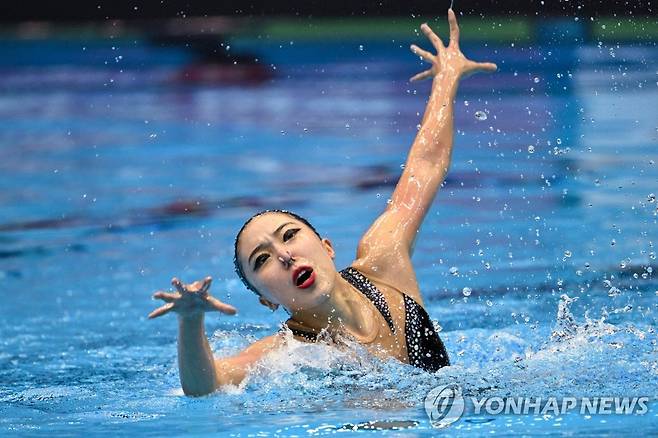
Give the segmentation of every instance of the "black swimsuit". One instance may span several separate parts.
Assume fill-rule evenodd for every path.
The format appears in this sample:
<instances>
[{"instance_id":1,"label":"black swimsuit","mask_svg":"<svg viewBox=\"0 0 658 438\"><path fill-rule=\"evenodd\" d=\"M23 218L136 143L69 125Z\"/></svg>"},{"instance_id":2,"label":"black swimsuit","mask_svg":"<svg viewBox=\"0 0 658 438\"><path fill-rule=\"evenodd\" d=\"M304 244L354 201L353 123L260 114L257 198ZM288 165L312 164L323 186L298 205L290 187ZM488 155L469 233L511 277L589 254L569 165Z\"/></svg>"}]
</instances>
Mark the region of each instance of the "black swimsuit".
<instances>
[{"instance_id":1,"label":"black swimsuit","mask_svg":"<svg viewBox=\"0 0 658 438\"><path fill-rule=\"evenodd\" d=\"M450 364L447 352L432 323L425 309L412 298L403 293L405 312L405 335L408 354L410 364L428 371L435 371ZM349 267L339 272L341 276L356 288L374 304L386 321L392 333L396 332L388 305L383 295L367 277L353 267ZM317 334L300 330L292 327L288 327L295 335L314 342L317 338Z\"/></svg>"}]
</instances>

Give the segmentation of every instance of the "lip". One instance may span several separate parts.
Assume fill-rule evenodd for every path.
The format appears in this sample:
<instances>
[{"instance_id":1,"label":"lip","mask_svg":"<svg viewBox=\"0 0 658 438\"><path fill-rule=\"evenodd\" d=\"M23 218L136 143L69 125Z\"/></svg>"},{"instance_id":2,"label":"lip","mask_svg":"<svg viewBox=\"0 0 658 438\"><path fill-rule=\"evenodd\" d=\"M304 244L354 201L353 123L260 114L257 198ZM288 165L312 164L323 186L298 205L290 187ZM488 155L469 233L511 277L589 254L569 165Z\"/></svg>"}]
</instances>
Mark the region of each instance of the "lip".
<instances>
[{"instance_id":1,"label":"lip","mask_svg":"<svg viewBox=\"0 0 658 438\"><path fill-rule=\"evenodd\" d=\"M292 279L293 283L296 287L301 289L305 289L313 285L316 277L315 272L311 266L299 266L293 271L292 275ZM297 286L296 281L298 277L304 270L312 270L311 274L307 280L303 283Z\"/></svg>"}]
</instances>

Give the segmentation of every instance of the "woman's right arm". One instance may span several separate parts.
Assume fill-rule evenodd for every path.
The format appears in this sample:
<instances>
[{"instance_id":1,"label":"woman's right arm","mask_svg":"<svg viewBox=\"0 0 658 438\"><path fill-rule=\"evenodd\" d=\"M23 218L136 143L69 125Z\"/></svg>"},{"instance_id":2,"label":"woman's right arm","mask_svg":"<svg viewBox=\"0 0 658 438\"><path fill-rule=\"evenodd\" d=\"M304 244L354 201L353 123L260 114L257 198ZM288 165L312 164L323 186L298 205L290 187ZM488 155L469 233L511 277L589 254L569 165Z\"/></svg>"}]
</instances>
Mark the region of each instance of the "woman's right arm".
<instances>
[{"instance_id":1,"label":"woman's right arm","mask_svg":"<svg viewBox=\"0 0 658 438\"><path fill-rule=\"evenodd\" d=\"M282 339L279 335L273 335L259 340L237 355L227 358L215 359L205 334L204 317L206 311L219 311L226 314L235 314L237 309L211 296L208 292L212 278L208 277L202 282L197 281L189 285L183 285L176 277L172 281L178 293L157 292L152 296L167 303L150 313L148 318L156 318L172 311L178 314L179 331L178 344L178 354L179 374L183 391L186 395L199 396L211 393L220 386L228 384L239 384L245 377L250 367L269 351L279 345Z\"/></svg>"},{"instance_id":2,"label":"woman's right arm","mask_svg":"<svg viewBox=\"0 0 658 438\"><path fill-rule=\"evenodd\" d=\"M221 386L230 384L237 385L243 381L252 365L258 361L267 353L281 344L282 340L280 335L272 335L257 341L241 352L236 355L224 358L215 358L209 345L204 326L204 314L193 317L179 317L178 360L180 381L185 395L198 396L209 394Z\"/></svg>"},{"instance_id":3,"label":"woman's right arm","mask_svg":"<svg viewBox=\"0 0 658 438\"><path fill-rule=\"evenodd\" d=\"M204 314L200 314L188 317L179 316L178 357L179 375L183 391L186 395L199 396L211 393L219 386L219 376L214 362L214 358L205 333Z\"/></svg>"},{"instance_id":4,"label":"woman's right arm","mask_svg":"<svg viewBox=\"0 0 658 438\"><path fill-rule=\"evenodd\" d=\"M282 334L274 334L261 339L255 342L237 355L224 358L216 358L214 362L215 364L218 386L227 385L227 384L236 385L240 384L244 379L251 368L257 362L267 353L283 345L284 340Z\"/></svg>"}]
</instances>

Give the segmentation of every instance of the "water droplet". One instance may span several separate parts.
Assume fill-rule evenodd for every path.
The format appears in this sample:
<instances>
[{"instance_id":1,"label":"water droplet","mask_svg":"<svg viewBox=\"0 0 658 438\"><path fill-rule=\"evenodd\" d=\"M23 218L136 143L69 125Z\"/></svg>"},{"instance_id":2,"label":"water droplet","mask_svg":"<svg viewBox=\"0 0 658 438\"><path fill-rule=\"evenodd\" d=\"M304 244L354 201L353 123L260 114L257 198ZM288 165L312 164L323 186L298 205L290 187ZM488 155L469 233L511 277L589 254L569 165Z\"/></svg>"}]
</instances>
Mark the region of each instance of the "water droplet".
<instances>
[{"instance_id":1,"label":"water droplet","mask_svg":"<svg viewBox=\"0 0 658 438\"><path fill-rule=\"evenodd\" d=\"M612 283L608 280L607 279L603 281L604 288L605 287L610 288L612 285Z\"/></svg>"},{"instance_id":2,"label":"water droplet","mask_svg":"<svg viewBox=\"0 0 658 438\"><path fill-rule=\"evenodd\" d=\"M488 120L487 119L487 114L483 111L476 111L474 114L475 118L480 121Z\"/></svg>"},{"instance_id":3,"label":"water droplet","mask_svg":"<svg viewBox=\"0 0 658 438\"><path fill-rule=\"evenodd\" d=\"M487 300L486 303L487 306L491 307L493 306L493 302L491 300Z\"/></svg>"},{"instance_id":4,"label":"water droplet","mask_svg":"<svg viewBox=\"0 0 658 438\"><path fill-rule=\"evenodd\" d=\"M611 287L608 291L608 296L613 297L617 296L621 294L621 290L615 287Z\"/></svg>"},{"instance_id":5,"label":"water droplet","mask_svg":"<svg viewBox=\"0 0 658 438\"><path fill-rule=\"evenodd\" d=\"M363 45L359 45L359 51L363 51L364 50L364 46Z\"/></svg>"},{"instance_id":6,"label":"water droplet","mask_svg":"<svg viewBox=\"0 0 658 438\"><path fill-rule=\"evenodd\" d=\"M572 254L570 250L565 250L564 253L564 257L569 258L573 255Z\"/></svg>"},{"instance_id":7,"label":"water droplet","mask_svg":"<svg viewBox=\"0 0 658 438\"><path fill-rule=\"evenodd\" d=\"M613 246L616 244L616 240L614 239L612 239L610 243L612 247Z\"/></svg>"},{"instance_id":8,"label":"water droplet","mask_svg":"<svg viewBox=\"0 0 658 438\"><path fill-rule=\"evenodd\" d=\"M454 266L449 269L450 274L454 275L452 276L457 276L459 273L458 268Z\"/></svg>"},{"instance_id":9,"label":"water droplet","mask_svg":"<svg viewBox=\"0 0 658 438\"><path fill-rule=\"evenodd\" d=\"M535 151L535 149L533 145L529 145L527 149L530 154L534 153Z\"/></svg>"},{"instance_id":10,"label":"water droplet","mask_svg":"<svg viewBox=\"0 0 658 438\"><path fill-rule=\"evenodd\" d=\"M562 142L561 138L557 138L556 141L557 144L560 145L562 144Z\"/></svg>"},{"instance_id":11,"label":"water droplet","mask_svg":"<svg viewBox=\"0 0 658 438\"><path fill-rule=\"evenodd\" d=\"M538 83L540 82L540 78L538 77L534 77L533 80L534 83Z\"/></svg>"},{"instance_id":12,"label":"water droplet","mask_svg":"<svg viewBox=\"0 0 658 438\"><path fill-rule=\"evenodd\" d=\"M462 291L462 294L466 297L470 296L472 292L471 288L467 287L464 287Z\"/></svg>"},{"instance_id":13,"label":"water droplet","mask_svg":"<svg viewBox=\"0 0 658 438\"><path fill-rule=\"evenodd\" d=\"M647 197L647 201L650 203L652 203L656 202L656 195L654 193L650 193Z\"/></svg>"}]
</instances>

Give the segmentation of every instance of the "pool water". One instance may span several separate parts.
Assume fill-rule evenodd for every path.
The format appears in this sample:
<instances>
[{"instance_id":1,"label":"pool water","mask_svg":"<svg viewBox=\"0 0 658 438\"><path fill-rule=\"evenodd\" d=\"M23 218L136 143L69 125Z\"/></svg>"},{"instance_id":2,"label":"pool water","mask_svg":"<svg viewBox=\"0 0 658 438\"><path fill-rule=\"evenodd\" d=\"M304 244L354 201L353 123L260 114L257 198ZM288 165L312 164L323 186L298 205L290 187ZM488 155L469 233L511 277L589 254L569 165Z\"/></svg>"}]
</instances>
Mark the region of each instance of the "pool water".
<instances>
[{"instance_id":1,"label":"pool water","mask_svg":"<svg viewBox=\"0 0 658 438\"><path fill-rule=\"evenodd\" d=\"M423 226L413 259L430 316L437 321L453 364L433 375L393 361L379 362L354 345L346 350L297 343L264 359L244 384L203 398L183 397L176 368L176 318L145 319L157 304L149 298L155 290L168 288L172 275L190 281L212 274L214 295L238 307L238 316L207 315L206 328L216 355L232 355L256 339L274 332L287 315L268 312L232 273L232 239L246 218L263 208L287 208L305 216L335 244L338 269L351 263L358 239L386 205L419 123L430 84L405 81L423 67L401 41L360 41L236 44L235 49L258 53L272 78L258 84L222 86L171 81L186 61L185 53L166 53L148 46L114 48L54 43L31 45L31 53L55 59L77 53L78 64L14 65L3 55L0 85L0 285L0 430L2 434L68 435L91 432L101 434L274 436L278 435L373 434L436 435L422 407L425 396L434 387L455 382L472 396L649 396L649 412L644 415L467 415L444 431L453 434L617 434L630 429L645 435L658 433L657 241L658 49L652 44L498 45L462 47L472 58L498 62L499 73L465 79L455 105L456 142L450 174Z\"/></svg>"}]
</instances>

